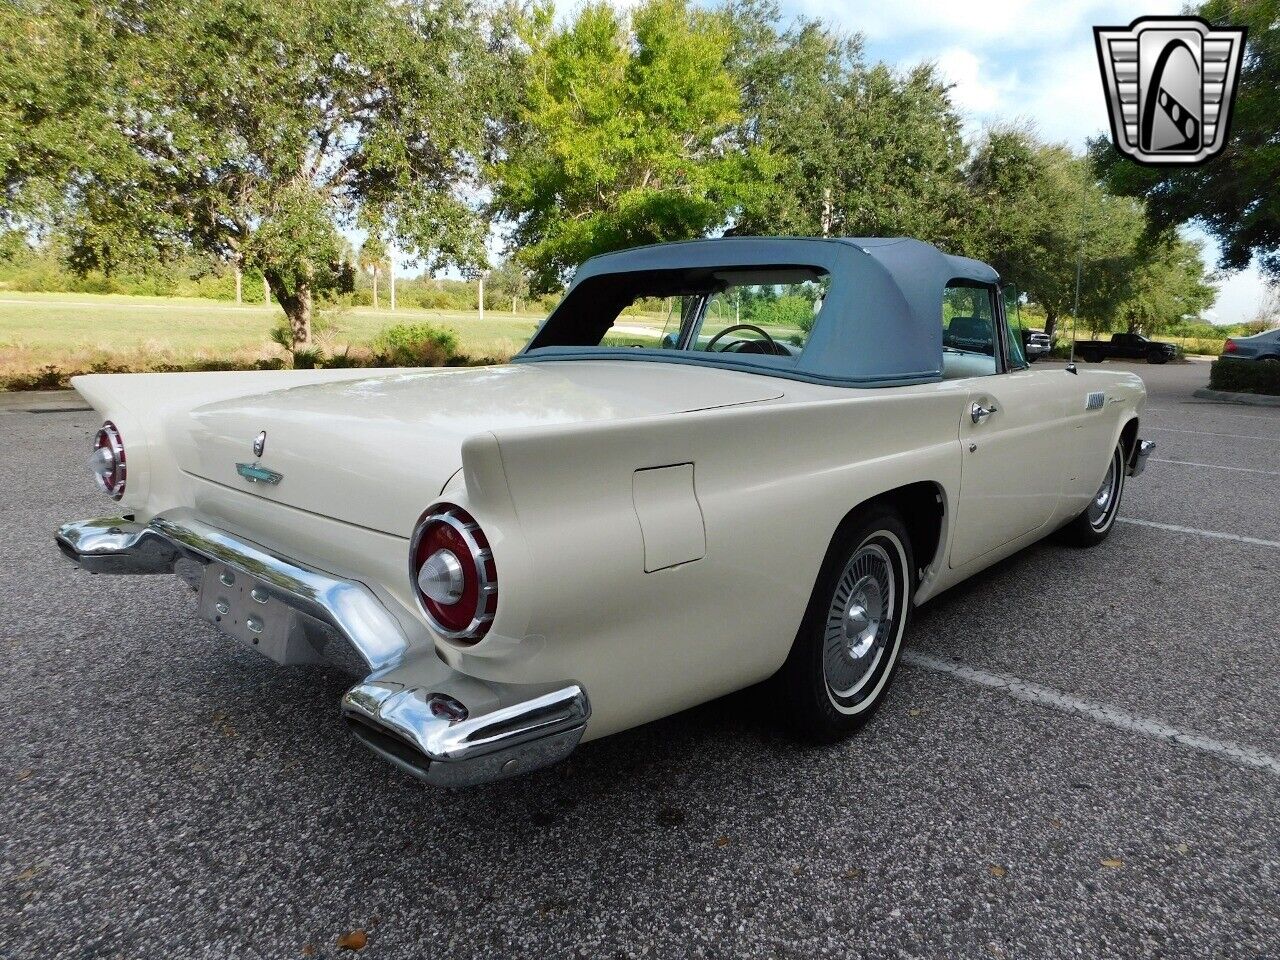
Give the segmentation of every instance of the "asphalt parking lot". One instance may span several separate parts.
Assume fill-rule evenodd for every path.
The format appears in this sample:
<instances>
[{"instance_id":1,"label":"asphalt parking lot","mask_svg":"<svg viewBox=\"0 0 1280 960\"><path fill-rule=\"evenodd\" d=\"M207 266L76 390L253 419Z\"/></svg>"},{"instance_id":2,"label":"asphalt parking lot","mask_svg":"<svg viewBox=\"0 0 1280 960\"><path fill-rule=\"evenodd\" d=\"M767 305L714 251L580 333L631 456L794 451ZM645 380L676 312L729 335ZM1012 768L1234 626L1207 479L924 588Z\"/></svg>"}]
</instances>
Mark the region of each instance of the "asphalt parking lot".
<instances>
[{"instance_id":1,"label":"asphalt parking lot","mask_svg":"<svg viewBox=\"0 0 1280 960\"><path fill-rule=\"evenodd\" d=\"M1252 957L1280 955L1280 410L1196 401L1206 365L1136 368L1151 390L1141 434L1159 444L1146 473L1127 487L1121 522L1105 545L1087 552L1041 543L917 611L908 661L886 706L856 740L830 748L800 748L783 738L758 692L748 692L579 749L567 766L465 793L434 792L390 768L351 740L337 718L337 699L351 680L336 672L272 667L195 620L192 597L174 578L93 578L65 563L51 541L58 522L108 512L83 467L94 414L12 403L0 415L5 441L0 603L0 958L336 957L338 936L358 928L368 935L361 957Z\"/></svg>"}]
</instances>

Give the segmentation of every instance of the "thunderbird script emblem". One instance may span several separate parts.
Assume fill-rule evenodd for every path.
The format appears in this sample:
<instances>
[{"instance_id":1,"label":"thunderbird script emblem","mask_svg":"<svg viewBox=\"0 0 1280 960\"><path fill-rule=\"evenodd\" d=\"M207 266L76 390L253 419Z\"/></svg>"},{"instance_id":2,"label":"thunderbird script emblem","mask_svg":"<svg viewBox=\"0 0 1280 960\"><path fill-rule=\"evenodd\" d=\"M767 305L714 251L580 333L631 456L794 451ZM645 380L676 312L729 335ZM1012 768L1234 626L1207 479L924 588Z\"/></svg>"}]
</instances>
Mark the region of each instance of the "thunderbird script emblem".
<instances>
[{"instance_id":1,"label":"thunderbird script emblem","mask_svg":"<svg viewBox=\"0 0 1280 960\"><path fill-rule=\"evenodd\" d=\"M1220 153L1225 144L1246 35L1245 28L1214 28L1198 17L1143 17L1127 27L1094 27L1094 32L1115 147L1139 163L1151 165L1196 165Z\"/></svg>"}]
</instances>

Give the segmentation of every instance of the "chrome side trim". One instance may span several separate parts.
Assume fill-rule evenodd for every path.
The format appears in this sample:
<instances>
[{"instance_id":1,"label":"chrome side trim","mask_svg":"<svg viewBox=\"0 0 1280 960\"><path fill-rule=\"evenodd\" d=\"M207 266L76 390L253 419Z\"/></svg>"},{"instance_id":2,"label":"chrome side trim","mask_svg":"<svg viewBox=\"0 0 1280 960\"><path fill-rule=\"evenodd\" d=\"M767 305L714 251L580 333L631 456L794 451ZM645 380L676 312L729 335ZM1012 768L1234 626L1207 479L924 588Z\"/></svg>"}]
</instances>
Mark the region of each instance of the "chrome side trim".
<instances>
[{"instance_id":1,"label":"chrome side trim","mask_svg":"<svg viewBox=\"0 0 1280 960\"><path fill-rule=\"evenodd\" d=\"M170 573L178 556L178 551L162 536L155 531L126 517L107 517L63 524L56 533L55 540L60 550L69 558L91 573L136 575Z\"/></svg>"},{"instance_id":2,"label":"chrome side trim","mask_svg":"<svg viewBox=\"0 0 1280 960\"><path fill-rule=\"evenodd\" d=\"M409 643L399 624L369 589L356 581L345 580L312 568L190 517L177 518L161 515L150 521L150 527L187 552L225 564L263 583L270 592L285 604L331 624L339 630L372 671L384 670L401 662Z\"/></svg>"},{"instance_id":3,"label":"chrome side trim","mask_svg":"<svg viewBox=\"0 0 1280 960\"><path fill-rule=\"evenodd\" d=\"M461 674L439 660L434 651L426 651L400 667L367 679L354 687L343 697L341 708L357 738L378 755L420 779L441 786L467 786L507 778L556 763L576 748L591 714L586 692L577 684L506 684L483 681Z\"/></svg>"},{"instance_id":4,"label":"chrome side trim","mask_svg":"<svg viewBox=\"0 0 1280 960\"><path fill-rule=\"evenodd\" d=\"M1144 470L1148 459L1155 446L1155 442L1139 439L1135 444L1128 468L1128 475L1132 477L1139 476Z\"/></svg>"}]
</instances>

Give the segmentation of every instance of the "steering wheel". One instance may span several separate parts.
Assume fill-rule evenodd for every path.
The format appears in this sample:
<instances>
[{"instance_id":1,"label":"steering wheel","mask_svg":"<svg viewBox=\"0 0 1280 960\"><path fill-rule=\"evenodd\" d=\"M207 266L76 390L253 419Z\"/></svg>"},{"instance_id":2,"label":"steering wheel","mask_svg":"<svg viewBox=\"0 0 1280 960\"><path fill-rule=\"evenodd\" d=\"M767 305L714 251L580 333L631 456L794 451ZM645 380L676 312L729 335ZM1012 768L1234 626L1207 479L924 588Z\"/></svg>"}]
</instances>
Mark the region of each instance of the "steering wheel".
<instances>
[{"instance_id":1,"label":"steering wheel","mask_svg":"<svg viewBox=\"0 0 1280 960\"><path fill-rule=\"evenodd\" d=\"M768 342L771 352L776 355L781 355L785 353L767 332L761 328L752 324L741 323L728 327L715 334L703 350L710 352L719 341L728 334L740 330L747 330L758 334Z\"/></svg>"}]
</instances>

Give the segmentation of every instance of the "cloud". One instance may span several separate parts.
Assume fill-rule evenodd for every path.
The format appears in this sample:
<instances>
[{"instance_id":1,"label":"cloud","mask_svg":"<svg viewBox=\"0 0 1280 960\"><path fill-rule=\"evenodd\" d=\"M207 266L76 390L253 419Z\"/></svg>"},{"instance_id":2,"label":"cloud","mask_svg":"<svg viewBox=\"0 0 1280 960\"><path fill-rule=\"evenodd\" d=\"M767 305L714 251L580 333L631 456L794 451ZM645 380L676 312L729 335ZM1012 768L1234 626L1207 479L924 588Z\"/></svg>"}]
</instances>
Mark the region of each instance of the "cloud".
<instances>
[{"instance_id":1,"label":"cloud","mask_svg":"<svg viewBox=\"0 0 1280 960\"><path fill-rule=\"evenodd\" d=\"M989 115L1005 111L1006 107L1005 96L1017 86L1017 79L1011 74L997 75L987 62L969 49L951 46L933 58L940 72L952 86L951 97L953 104L961 111L978 115Z\"/></svg>"},{"instance_id":2,"label":"cloud","mask_svg":"<svg viewBox=\"0 0 1280 960\"><path fill-rule=\"evenodd\" d=\"M897 0L891 3L874 0L795 0L788 8L813 16L821 16L862 32L872 41L901 38L914 34L933 34L946 37L953 44L1025 48L1056 41L1073 35L1095 23L1126 22L1141 14L1162 12L1136 3L1099 0L1051 2L1047 0L975 0L969 3L950 0Z\"/></svg>"},{"instance_id":3,"label":"cloud","mask_svg":"<svg viewBox=\"0 0 1280 960\"><path fill-rule=\"evenodd\" d=\"M1012 98L1015 104L1014 112L1022 118L1031 121L1046 140L1066 143L1080 150L1088 138L1109 131L1108 113L1095 49L1091 36L1088 41L1037 59L1034 65L1024 65L1019 71L1018 80Z\"/></svg>"},{"instance_id":4,"label":"cloud","mask_svg":"<svg viewBox=\"0 0 1280 960\"><path fill-rule=\"evenodd\" d=\"M1080 150L1088 138L1108 130L1107 111L1092 41L1061 51L1050 51L1041 56L1004 62L962 47L949 47L936 54L918 54L897 62L904 69L924 61L932 61L949 86L952 103L965 119L965 135L973 140L984 128L1002 122L1032 127L1046 141L1066 143Z\"/></svg>"}]
</instances>

